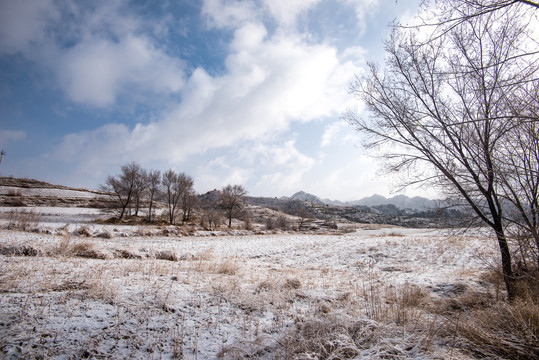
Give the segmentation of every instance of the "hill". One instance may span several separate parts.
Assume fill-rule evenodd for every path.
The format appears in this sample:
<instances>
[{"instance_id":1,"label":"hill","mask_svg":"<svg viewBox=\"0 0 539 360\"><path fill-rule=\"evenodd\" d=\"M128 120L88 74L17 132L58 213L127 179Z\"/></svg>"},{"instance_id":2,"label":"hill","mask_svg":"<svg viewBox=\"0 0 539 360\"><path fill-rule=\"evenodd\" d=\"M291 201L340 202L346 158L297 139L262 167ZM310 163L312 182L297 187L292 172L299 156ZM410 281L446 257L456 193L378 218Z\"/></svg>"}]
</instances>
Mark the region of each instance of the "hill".
<instances>
[{"instance_id":1,"label":"hill","mask_svg":"<svg viewBox=\"0 0 539 360\"><path fill-rule=\"evenodd\" d=\"M32 179L4 177L0 177L0 206L22 207L35 206L83 207L94 208L107 208L111 206L111 200L108 194L98 191L52 184Z\"/></svg>"},{"instance_id":2,"label":"hill","mask_svg":"<svg viewBox=\"0 0 539 360\"><path fill-rule=\"evenodd\" d=\"M441 220L433 207L429 208L435 201L419 197L411 198L401 195L388 199L378 194L355 202L341 202L322 200L314 195L301 191L289 197L274 198L264 197L245 197L248 208L248 217L254 222L253 227L259 229L272 228L277 224L280 229L334 229L355 224L386 224L410 227L431 227L448 226L447 219ZM114 208L114 198L109 194L97 191L50 184L45 182L30 179L0 178L0 207L40 207L104 209ZM219 190L215 190L199 195L199 203L201 207L197 212L196 218L202 218L209 208L218 208ZM166 209L165 199L158 200L156 208ZM245 214L237 216L238 226L245 221Z\"/></svg>"}]
</instances>

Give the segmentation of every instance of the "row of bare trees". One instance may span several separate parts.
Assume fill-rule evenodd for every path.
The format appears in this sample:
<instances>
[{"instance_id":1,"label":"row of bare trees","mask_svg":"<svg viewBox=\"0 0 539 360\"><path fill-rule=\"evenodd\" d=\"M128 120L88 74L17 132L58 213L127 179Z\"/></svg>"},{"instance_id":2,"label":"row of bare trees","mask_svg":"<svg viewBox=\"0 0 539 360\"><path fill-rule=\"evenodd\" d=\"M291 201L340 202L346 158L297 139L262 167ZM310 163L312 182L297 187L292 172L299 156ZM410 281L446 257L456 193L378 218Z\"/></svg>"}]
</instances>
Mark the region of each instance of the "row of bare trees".
<instances>
[{"instance_id":1,"label":"row of bare trees","mask_svg":"<svg viewBox=\"0 0 539 360\"><path fill-rule=\"evenodd\" d=\"M510 299L515 297L517 290L509 238L511 234L518 233L534 243L536 260L539 266L539 70L539 47L535 31L537 2L523 1L435 0L424 21L412 26L395 26L385 45L387 56L383 66L371 62L369 73L355 82L350 90L367 105L367 115L349 112L344 117L364 135L366 148L373 149L382 156L389 172L407 172L410 176L403 186L435 186L459 205L466 205L481 223L493 230L499 246L504 279Z\"/></svg>"},{"instance_id":2,"label":"row of bare trees","mask_svg":"<svg viewBox=\"0 0 539 360\"><path fill-rule=\"evenodd\" d=\"M147 221L151 223L154 214L156 201L165 202L167 221L171 224L176 224L181 209L181 224L191 220L194 210L200 207L204 207L210 220L210 225L215 222L217 211L223 211L228 221L228 226L231 227L233 218L241 216L244 205L244 198L247 192L241 185L228 185L222 188L219 192L218 198L211 202L203 204L199 204L199 198L194 189L194 182L192 177L184 173L171 170L162 173L158 170L146 170L133 161L121 167L119 176L109 176L99 189L112 195L118 211L118 219L121 220L127 215L137 216L142 207L147 208Z\"/></svg>"}]
</instances>

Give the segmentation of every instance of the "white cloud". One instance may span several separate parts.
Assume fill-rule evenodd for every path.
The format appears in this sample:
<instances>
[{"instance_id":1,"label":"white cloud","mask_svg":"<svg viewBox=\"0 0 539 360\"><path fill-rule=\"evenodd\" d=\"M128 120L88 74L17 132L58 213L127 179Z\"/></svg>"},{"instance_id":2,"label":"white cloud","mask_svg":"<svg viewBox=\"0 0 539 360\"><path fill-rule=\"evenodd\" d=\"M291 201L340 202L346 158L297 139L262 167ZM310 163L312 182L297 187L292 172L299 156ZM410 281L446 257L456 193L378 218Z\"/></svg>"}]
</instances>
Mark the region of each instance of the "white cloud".
<instances>
[{"instance_id":1,"label":"white cloud","mask_svg":"<svg viewBox=\"0 0 539 360\"><path fill-rule=\"evenodd\" d=\"M226 59L227 71L223 76L212 77L202 68L196 69L181 90L182 101L159 121L153 124L159 136L149 142L151 148L157 153L168 158L171 162L180 161L191 154L203 152L209 148L231 145L239 140L260 138L286 129L293 121L306 122L331 115L336 116L346 107L345 96L349 80L342 72L354 73L347 63L343 72L335 49L324 45L307 45L295 37L279 37L266 39L264 29L259 25L248 24L238 30L231 46L232 53ZM255 29L253 36L245 36L247 29Z\"/></svg>"},{"instance_id":2,"label":"white cloud","mask_svg":"<svg viewBox=\"0 0 539 360\"><path fill-rule=\"evenodd\" d=\"M337 145L342 146L344 145L349 147L360 144L360 137L358 133L354 131L353 127L349 124L343 121L336 121L326 126L324 133L322 137L321 148L330 147L328 146Z\"/></svg>"},{"instance_id":3,"label":"white cloud","mask_svg":"<svg viewBox=\"0 0 539 360\"><path fill-rule=\"evenodd\" d=\"M198 191L203 192L213 189L219 189L229 184L236 185L245 185L252 175L252 169L233 165L234 160L227 156L220 156L197 167L194 172L195 180Z\"/></svg>"},{"instance_id":4,"label":"white cloud","mask_svg":"<svg viewBox=\"0 0 539 360\"><path fill-rule=\"evenodd\" d=\"M146 38L129 35L117 42L97 38L82 42L70 49L60 53L60 59L57 74L62 88L73 101L100 107L114 104L119 95L136 90L143 92L168 93L179 91L184 81L183 65L181 61L170 57L157 48Z\"/></svg>"},{"instance_id":5,"label":"white cloud","mask_svg":"<svg viewBox=\"0 0 539 360\"><path fill-rule=\"evenodd\" d=\"M294 124L339 117L352 100L347 93L351 77L360 70L355 62L361 52L359 48L342 54L329 44L311 44L300 34L279 32L270 34L264 25L251 17L254 11L250 2L206 1L203 6L204 13L211 18L215 26L235 27L224 69L219 75L211 75L202 67L195 68L185 81L181 60L171 58L148 38L134 32L132 28L137 19L132 19L116 31L115 39L101 37L98 32L88 31L83 40L61 54L61 87L74 101L100 107L115 103L117 98L128 91L177 92L181 100L175 104L169 102L160 114L153 114L151 122L132 126L109 124L94 130L66 136L53 157L62 159L75 168L74 172L91 174L101 179L108 166L116 166L127 161L137 161L142 164L156 162L175 168L189 159L218 148L226 151L246 141L254 141L258 147L248 149L258 162L266 162L267 169L261 170L252 164L244 163L249 159L240 152L233 152L243 160L229 167L215 166L215 170L198 168L201 183L210 185L213 181L236 183L252 180L253 171L265 174L255 187L260 189L265 186L285 191L296 190L305 175L315 166L316 160L298 151L294 142L288 141L278 144L270 141ZM90 20L87 29L101 28ZM309 1L295 10L310 6Z\"/></svg>"},{"instance_id":6,"label":"white cloud","mask_svg":"<svg viewBox=\"0 0 539 360\"><path fill-rule=\"evenodd\" d=\"M0 144L5 144L9 142L18 141L22 140L26 138L26 134L24 131L14 130L0 129Z\"/></svg>"},{"instance_id":7,"label":"white cloud","mask_svg":"<svg viewBox=\"0 0 539 360\"><path fill-rule=\"evenodd\" d=\"M292 191L296 191L304 181L304 176L312 167L316 161L312 158L299 152L296 148L294 140L290 140L282 144L274 145L261 144L256 148L252 150L257 162L261 163L262 167L258 172L263 174L254 186L255 190L262 193L270 189L275 193L286 194Z\"/></svg>"},{"instance_id":8,"label":"white cloud","mask_svg":"<svg viewBox=\"0 0 539 360\"><path fill-rule=\"evenodd\" d=\"M295 25L298 15L313 7L322 0L297 0L293 1L285 0L265 0L265 4L269 9L274 18L283 26L291 26Z\"/></svg>"},{"instance_id":9,"label":"white cloud","mask_svg":"<svg viewBox=\"0 0 539 360\"><path fill-rule=\"evenodd\" d=\"M53 75L58 85L72 101L98 107L112 106L120 95L168 94L177 92L184 83L184 65L183 60L169 56L163 48L159 47L151 32L156 29L149 21L127 11L126 1L118 0L97 1L91 6L78 2L45 0L41 1L20 0L20 1L0 1L0 53L14 54L19 53L28 61L38 64L45 72Z\"/></svg>"},{"instance_id":10,"label":"white cloud","mask_svg":"<svg viewBox=\"0 0 539 360\"><path fill-rule=\"evenodd\" d=\"M13 54L19 52L27 52L31 46L38 42L43 41L46 37L46 27L49 21L58 17L58 13L52 1L53 0L19 0L15 1L0 1L0 53Z\"/></svg>"},{"instance_id":11,"label":"white cloud","mask_svg":"<svg viewBox=\"0 0 539 360\"><path fill-rule=\"evenodd\" d=\"M165 161L172 165L212 149L231 146L241 141L267 138L288 128L293 122L307 122L330 116L338 118L350 99L346 94L350 79L356 69L348 57L343 62L335 48L324 44L308 44L299 36L292 34L286 36L282 34L270 36L261 23L247 22L236 29L225 64L226 68L222 75L212 76L203 68L195 69L179 90L181 101L164 111L149 124L139 124L132 128L121 126L106 126L86 133L67 136L60 147L62 152L69 150L70 157L65 160L77 162L80 168L92 167L104 157L121 161ZM71 49L65 59L65 73L62 85L74 100L100 106L109 104L126 89L141 86L157 91L176 91L181 80L172 69L180 66L141 37L126 37L115 43L103 40L87 41ZM293 152L293 144L284 144L283 152L277 153L277 148L265 149L272 152L276 159L282 159L299 166L295 169L276 170L272 180L269 176L263 181L297 184L303 172L311 166L313 160Z\"/></svg>"},{"instance_id":12,"label":"white cloud","mask_svg":"<svg viewBox=\"0 0 539 360\"><path fill-rule=\"evenodd\" d=\"M252 1L234 0L226 1L228 0L203 0L202 15L207 17L208 23L211 26L219 28L225 28L229 27L233 28L241 26L247 22L257 21L256 20L258 16L256 8Z\"/></svg>"},{"instance_id":13,"label":"white cloud","mask_svg":"<svg viewBox=\"0 0 539 360\"><path fill-rule=\"evenodd\" d=\"M366 22L366 18L374 13L380 4L380 0L363 0L359 1L355 0L338 0L342 3L353 8L356 14L358 21L359 28L363 31L367 30L365 24Z\"/></svg>"}]
</instances>

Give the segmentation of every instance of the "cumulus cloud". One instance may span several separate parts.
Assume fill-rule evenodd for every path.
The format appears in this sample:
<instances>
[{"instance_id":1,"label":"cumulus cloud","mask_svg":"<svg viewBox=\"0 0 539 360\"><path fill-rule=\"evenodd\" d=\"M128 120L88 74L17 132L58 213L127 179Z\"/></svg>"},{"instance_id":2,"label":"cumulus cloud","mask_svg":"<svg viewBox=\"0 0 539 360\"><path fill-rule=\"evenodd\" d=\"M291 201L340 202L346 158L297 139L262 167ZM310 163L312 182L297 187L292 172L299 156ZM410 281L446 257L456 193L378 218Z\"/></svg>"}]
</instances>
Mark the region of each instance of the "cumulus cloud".
<instances>
[{"instance_id":1,"label":"cumulus cloud","mask_svg":"<svg viewBox=\"0 0 539 360\"><path fill-rule=\"evenodd\" d=\"M82 42L60 54L60 60L57 69L57 75L60 81L60 86L73 101L88 104L99 107L108 106L114 104L117 96L137 89L142 92L168 93L180 91L184 81L183 64L181 60L174 59L159 50L145 37L129 35L117 42L97 38Z\"/></svg>"},{"instance_id":2,"label":"cumulus cloud","mask_svg":"<svg viewBox=\"0 0 539 360\"><path fill-rule=\"evenodd\" d=\"M249 165L244 146L233 152L243 163L224 165L218 157L197 170L203 182L209 184L215 179L238 183L249 180L254 172L265 174L255 186L281 187L285 190L293 190L318 161L298 151L294 142L289 139L280 143L271 142L296 123L304 123L332 117L337 118L351 100L346 92L352 75L359 72L358 59L362 53L360 48L341 53L329 43L314 43L295 31L269 31L262 21L253 2L244 1L206 0L202 6L202 14L213 27L224 28L233 36L227 46L228 55L224 59L222 71L214 75L201 65L189 70L181 58L171 56L151 35L143 19L124 11L121 1L101 2L94 7L82 9L76 5L70 11L80 24L71 24L74 30L69 47L57 42L51 45L52 61L48 63L60 87L72 102L99 108L111 108L123 96L148 93L168 96L166 106L151 115L144 123L108 124L95 129L66 135L56 149L47 158L68 163L75 173L88 174L100 180L111 168L128 161L137 161L143 164L157 161L176 167L190 157L197 156L213 149L224 149L246 143L257 144L246 151L258 160ZM318 0L309 0L301 2L266 2L276 20L282 24L293 24L295 18L317 4ZM333 141L329 133L322 142L325 147ZM255 162L264 162L266 169L262 170Z\"/></svg>"},{"instance_id":3,"label":"cumulus cloud","mask_svg":"<svg viewBox=\"0 0 539 360\"><path fill-rule=\"evenodd\" d=\"M92 131L66 136L58 151L63 154L69 149L70 157L65 159L81 169L97 167L101 159L115 159L116 163L135 160L140 162L165 161L172 166L180 163L190 157L217 148L225 148L244 141L269 139L287 129L295 122L303 123L330 116L338 116L346 107L349 100L346 94L350 78L357 69L348 53L343 57L329 44L310 44L299 34L270 33L262 23L248 19L252 9L243 2L226 3L217 0L204 2L203 11L222 18L213 20L217 24L230 26L234 18L243 20L234 30L223 74L211 75L202 67L195 68L184 82L178 74L181 65L154 48L149 40L139 37L125 37L116 42L92 38L73 47L66 53L62 86L74 101L89 103L96 106L111 104L122 90L142 86L157 91L177 91L181 100L155 116L152 122L131 127L123 125L108 125ZM259 147L264 151L252 151L262 158L264 153L272 154L273 161L280 166L261 180L261 184L275 184L289 183L291 188L298 183L303 173L311 167L314 160L295 151L292 143L285 143L275 147ZM241 180L250 173L228 168L228 173L235 173L232 179ZM204 171L205 177L210 178L209 171ZM225 169L214 171L222 175ZM291 163L292 167L285 166L284 162Z\"/></svg>"},{"instance_id":4,"label":"cumulus cloud","mask_svg":"<svg viewBox=\"0 0 539 360\"><path fill-rule=\"evenodd\" d=\"M163 48L157 46L155 39L150 36L152 27L142 18L127 11L125 7L125 2L120 0L98 1L92 6L83 3L46 0L38 0L0 1L0 54L21 54L26 60L38 64L44 72L53 75L58 86L70 100L96 107L103 107L113 105L119 96L128 94L132 95L153 93L161 95L177 92L183 86L185 65L181 59L170 57Z\"/></svg>"}]
</instances>

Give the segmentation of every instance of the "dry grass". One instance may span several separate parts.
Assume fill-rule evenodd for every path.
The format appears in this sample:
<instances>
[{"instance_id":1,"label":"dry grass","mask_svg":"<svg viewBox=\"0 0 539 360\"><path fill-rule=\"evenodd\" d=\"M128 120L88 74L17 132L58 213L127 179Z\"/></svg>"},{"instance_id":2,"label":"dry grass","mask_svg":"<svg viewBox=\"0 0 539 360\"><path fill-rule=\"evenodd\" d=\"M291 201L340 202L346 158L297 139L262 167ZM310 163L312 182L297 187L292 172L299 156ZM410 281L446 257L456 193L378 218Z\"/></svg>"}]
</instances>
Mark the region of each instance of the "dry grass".
<instances>
[{"instance_id":1,"label":"dry grass","mask_svg":"<svg viewBox=\"0 0 539 360\"><path fill-rule=\"evenodd\" d=\"M39 229L39 225L42 220L42 215L34 209L28 210L13 210L7 213L7 221L8 219L7 229L11 230L32 231L36 231Z\"/></svg>"},{"instance_id":2,"label":"dry grass","mask_svg":"<svg viewBox=\"0 0 539 360\"><path fill-rule=\"evenodd\" d=\"M284 285L283 285L285 289L297 289L301 288L301 282L299 279L295 278L287 278L284 283Z\"/></svg>"},{"instance_id":3,"label":"dry grass","mask_svg":"<svg viewBox=\"0 0 539 360\"><path fill-rule=\"evenodd\" d=\"M175 251L170 249L168 250L160 250L155 253L155 258L159 260L163 260L172 261L174 262L179 260L179 258Z\"/></svg>"},{"instance_id":4,"label":"dry grass","mask_svg":"<svg viewBox=\"0 0 539 360\"><path fill-rule=\"evenodd\" d=\"M232 275L236 275L238 272L240 268L238 264L236 259L224 259L223 261L217 264L216 269L217 273L219 274Z\"/></svg>"},{"instance_id":5,"label":"dry grass","mask_svg":"<svg viewBox=\"0 0 539 360\"><path fill-rule=\"evenodd\" d=\"M109 252L94 243L88 242L79 242L71 245L71 251L74 256L92 259L99 259L103 260L108 259L112 259L113 255Z\"/></svg>"},{"instance_id":6,"label":"dry grass","mask_svg":"<svg viewBox=\"0 0 539 360\"><path fill-rule=\"evenodd\" d=\"M474 356L481 358L528 359L539 359L539 305L530 300L519 300L511 304L503 302L499 302L492 306L475 310L469 313L464 313L459 321L458 332L461 342L459 346Z\"/></svg>"},{"instance_id":7,"label":"dry grass","mask_svg":"<svg viewBox=\"0 0 539 360\"><path fill-rule=\"evenodd\" d=\"M264 336L252 341L244 341L230 346L226 346L216 355L221 359L242 359L253 358L276 359L321 359L334 360L359 358L364 359L409 359L416 358L417 353L421 351L428 352L430 344L428 340L428 335L403 334L399 328L382 324L368 319L354 320L348 317L330 316L324 316L315 318L304 319L296 322L292 328L276 341Z\"/></svg>"},{"instance_id":8,"label":"dry grass","mask_svg":"<svg viewBox=\"0 0 539 360\"><path fill-rule=\"evenodd\" d=\"M227 239L195 240L189 249L185 243L122 239L111 241L63 236L38 248L39 240L31 244L42 258L19 257L10 249L0 265L0 300L5 310L0 309L0 314L8 320L8 313L25 314L16 321L10 320L8 327L0 328L0 336L8 339L4 348L0 348L0 356L26 358L58 356L57 344L62 344L64 353L74 358L85 356L100 358L143 354L149 358L213 358L217 353L221 359L447 359L469 359L474 357L535 358L533 343L537 340L537 306L529 303L509 304L503 302L503 285L496 291L496 272L481 276L471 271L457 273L465 285L449 297L433 290L440 280L430 287L418 285L417 280L402 269L413 268L404 261L409 254L423 256L422 261L444 268L448 264L428 252L437 249L436 239L389 239L390 244L379 238L365 244L354 241L342 263L306 261L294 254L303 254L307 257L327 253L328 243L322 239L305 241L280 252L268 255L234 252ZM19 341L26 345L28 352L13 353ZM506 352L496 349L495 337L501 338ZM80 331L81 323L95 325L94 330ZM460 251L463 241L456 240L449 245ZM402 253L414 245L421 250ZM55 332L54 341L46 335ZM443 253L450 259L450 248ZM31 348L41 340L40 348ZM335 243L344 239L332 238ZM77 334L75 341L70 331ZM36 349L47 349L47 354ZM77 344L71 348L64 344Z\"/></svg>"}]
</instances>

